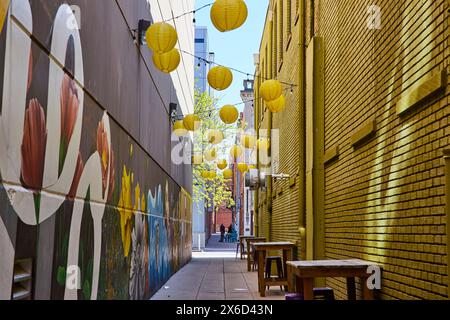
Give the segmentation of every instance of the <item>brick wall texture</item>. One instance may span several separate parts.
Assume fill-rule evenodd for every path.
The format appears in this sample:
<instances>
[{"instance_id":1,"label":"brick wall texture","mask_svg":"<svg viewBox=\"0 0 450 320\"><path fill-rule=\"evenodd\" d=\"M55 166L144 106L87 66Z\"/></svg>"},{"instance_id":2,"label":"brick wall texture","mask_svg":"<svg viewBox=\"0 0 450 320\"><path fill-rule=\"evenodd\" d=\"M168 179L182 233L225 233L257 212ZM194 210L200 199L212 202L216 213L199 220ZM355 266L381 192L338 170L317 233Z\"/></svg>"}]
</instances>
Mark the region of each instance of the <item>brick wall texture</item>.
<instances>
[{"instance_id":1,"label":"brick wall texture","mask_svg":"<svg viewBox=\"0 0 450 320\"><path fill-rule=\"evenodd\" d=\"M324 38L325 48L325 150L339 146L339 157L325 166L324 203L325 256L329 259L359 258L382 264L382 288L377 296L382 299L445 299L448 295L446 214L445 209L445 177L442 151L450 147L450 112L448 88L428 98L401 115L397 114L396 103L422 80L448 69L449 59L448 31L449 5L446 0L376 0L328 0L304 1L305 9L304 30L300 30L302 15L298 18L297 1L271 0L270 7L277 15L276 42L272 33L268 16L261 46L259 74L292 83L298 83L302 59L302 45L307 46L313 35ZM288 240L296 243L301 257L302 240L298 229L305 224L305 132L304 105L300 88L295 88L293 93L286 92L287 106L284 112L273 115L273 128L279 129L280 142L278 171L289 174L296 179L274 183L271 196L273 201L271 214L263 201L267 200L267 193L259 191L259 211L260 231L275 241ZM357 146L352 146L352 136L373 118L377 122L374 134ZM339 299L346 299L345 279L332 279L326 280L326 285L332 287ZM372 14L367 9L372 5L379 6L381 14L381 24L378 29L369 29L368 20ZM270 115L258 98L256 122L262 128L267 128ZM304 32L305 44L299 44L300 32ZM288 34L287 21L291 21L291 34ZM286 18L291 4L291 19ZM262 61L271 63L271 67L263 66ZM284 48L279 49L281 35Z\"/></svg>"}]
</instances>

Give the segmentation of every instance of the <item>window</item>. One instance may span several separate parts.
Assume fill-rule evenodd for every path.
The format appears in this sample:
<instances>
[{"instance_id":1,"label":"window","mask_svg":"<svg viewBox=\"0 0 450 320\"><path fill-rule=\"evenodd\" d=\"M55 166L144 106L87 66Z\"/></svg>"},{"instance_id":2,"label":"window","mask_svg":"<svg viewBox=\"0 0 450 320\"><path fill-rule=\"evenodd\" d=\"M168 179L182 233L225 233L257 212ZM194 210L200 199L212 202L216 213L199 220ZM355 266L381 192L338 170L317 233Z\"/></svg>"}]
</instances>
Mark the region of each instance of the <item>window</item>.
<instances>
[{"instance_id":1,"label":"window","mask_svg":"<svg viewBox=\"0 0 450 320\"><path fill-rule=\"evenodd\" d=\"M196 38L195 41L195 43L203 43L206 41L202 38Z\"/></svg>"}]
</instances>

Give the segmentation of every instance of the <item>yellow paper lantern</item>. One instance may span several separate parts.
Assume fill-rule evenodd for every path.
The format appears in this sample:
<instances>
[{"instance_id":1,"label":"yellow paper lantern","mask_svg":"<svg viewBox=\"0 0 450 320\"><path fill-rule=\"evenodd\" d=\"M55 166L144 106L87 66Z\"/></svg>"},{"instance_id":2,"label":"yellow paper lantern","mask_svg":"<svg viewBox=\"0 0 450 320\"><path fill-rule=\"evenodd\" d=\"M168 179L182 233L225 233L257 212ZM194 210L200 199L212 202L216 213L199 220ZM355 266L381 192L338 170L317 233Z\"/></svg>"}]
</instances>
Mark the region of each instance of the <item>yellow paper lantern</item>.
<instances>
[{"instance_id":1,"label":"yellow paper lantern","mask_svg":"<svg viewBox=\"0 0 450 320\"><path fill-rule=\"evenodd\" d=\"M208 161L214 161L217 157L217 153L216 149L210 149L205 152L204 158Z\"/></svg>"},{"instance_id":2,"label":"yellow paper lantern","mask_svg":"<svg viewBox=\"0 0 450 320\"><path fill-rule=\"evenodd\" d=\"M227 169L223 171L223 178L226 179L231 179L233 176L233 171L231 169Z\"/></svg>"},{"instance_id":3,"label":"yellow paper lantern","mask_svg":"<svg viewBox=\"0 0 450 320\"><path fill-rule=\"evenodd\" d=\"M232 124L236 122L239 116L239 113L236 107L231 105L224 105L226 106L222 107L219 114L222 121L226 124Z\"/></svg>"},{"instance_id":4,"label":"yellow paper lantern","mask_svg":"<svg viewBox=\"0 0 450 320\"><path fill-rule=\"evenodd\" d=\"M211 180L216 178L217 176L217 175L216 171L210 171L209 174L209 179L211 179Z\"/></svg>"},{"instance_id":5,"label":"yellow paper lantern","mask_svg":"<svg viewBox=\"0 0 450 320\"><path fill-rule=\"evenodd\" d=\"M272 101L278 99L282 94L282 87L281 83L277 80L266 80L261 84L260 89L260 94L263 99L267 102L268 101Z\"/></svg>"},{"instance_id":6,"label":"yellow paper lantern","mask_svg":"<svg viewBox=\"0 0 450 320\"><path fill-rule=\"evenodd\" d=\"M239 163L238 166L238 170L242 173L244 173L248 171L248 169L249 169L247 164L243 163Z\"/></svg>"},{"instance_id":7,"label":"yellow paper lantern","mask_svg":"<svg viewBox=\"0 0 450 320\"><path fill-rule=\"evenodd\" d=\"M248 149L252 149L255 145L256 140L254 136L247 134L241 136L241 143L244 147Z\"/></svg>"},{"instance_id":8,"label":"yellow paper lantern","mask_svg":"<svg viewBox=\"0 0 450 320\"><path fill-rule=\"evenodd\" d=\"M207 75L209 85L216 90L221 91L227 89L231 84L233 80L233 76L232 72L228 68L221 66L215 66L217 67L213 67L208 73L208 77Z\"/></svg>"},{"instance_id":9,"label":"yellow paper lantern","mask_svg":"<svg viewBox=\"0 0 450 320\"><path fill-rule=\"evenodd\" d=\"M172 49L172 50L166 53L159 54L154 52L153 57L153 62L156 68L161 71L165 73L169 73L175 70L179 66L181 59L179 51L176 49Z\"/></svg>"},{"instance_id":10,"label":"yellow paper lantern","mask_svg":"<svg viewBox=\"0 0 450 320\"><path fill-rule=\"evenodd\" d=\"M208 140L211 144L215 145L220 143L222 142L224 138L224 134L219 130L210 130L208 133Z\"/></svg>"},{"instance_id":11,"label":"yellow paper lantern","mask_svg":"<svg viewBox=\"0 0 450 320\"><path fill-rule=\"evenodd\" d=\"M285 108L286 104L286 100L284 95L281 95L278 99L271 101L266 102L266 105L271 112L274 113L282 112Z\"/></svg>"},{"instance_id":12,"label":"yellow paper lantern","mask_svg":"<svg viewBox=\"0 0 450 320\"><path fill-rule=\"evenodd\" d=\"M256 166L254 165L249 165L248 167L249 171L251 169L256 169Z\"/></svg>"},{"instance_id":13,"label":"yellow paper lantern","mask_svg":"<svg viewBox=\"0 0 450 320\"><path fill-rule=\"evenodd\" d=\"M180 121L176 121L173 125L173 131L178 137L182 137L186 135L188 132L188 131L184 126L184 125L183 121L179 120Z\"/></svg>"},{"instance_id":14,"label":"yellow paper lantern","mask_svg":"<svg viewBox=\"0 0 450 320\"><path fill-rule=\"evenodd\" d=\"M217 163L217 167L221 170L224 170L227 166L228 164L226 160L225 159L221 159L223 160L219 160Z\"/></svg>"},{"instance_id":15,"label":"yellow paper lantern","mask_svg":"<svg viewBox=\"0 0 450 320\"><path fill-rule=\"evenodd\" d=\"M202 170L201 173L202 178L207 179L209 179L210 173L210 171L206 170Z\"/></svg>"},{"instance_id":16,"label":"yellow paper lantern","mask_svg":"<svg viewBox=\"0 0 450 320\"><path fill-rule=\"evenodd\" d=\"M232 147L231 146L230 153L231 157L233 157L235 159L239 158L242 155L243 151L241 147L236 145Z\"/></svg>"},{"instance_id":17,"label":"yellow paper lantern","mask_svg":"<svg viewBox=\"0 0 450 320\"><path fill-rule=\"evenodd\" d=\"M3 0L5 1L0 1L0 33L3 29L3 26L6 19L6 18L8 11L9 4L9 0Z\"/></svg>"},{"instance_id":18,"label":"yellow paper lantern","mask_svg":"<svg viewBox=\"0 0 450 320\"><path fill-rule=\"evenodd\" d=\"M184 117L183 123L185 128L190 131L194 131L198 129L200 125L200 119L197 115L193 114L191 114Z\"/></svg>"},{"instance_id":19,"label":"yellow paper lantern","mask_svg":"<svg viewBox=\"0 0 450 320\"><path fill-rule=\"evenodd\" d=\"M258 139L256 144L257 148L257 150L265 150L269 149L269 144L267 139L263 138L262 139Z\"/></svg>"},{"instance_id":20,"label":"yellow paper lantern","mask_svg":"<svg viewBox=\"0 0 450 320\"><path fill-rule=\"evenodd\" d=\"M203 162L203 155L199 154L196 154L192 156L192 164L195 165L201 165Z\"/></svg>"},{"instance_id":21,"label":"yellow paper lantern","mask_svg":"<svg viewBox=\"0 0 450 320\"><path fill-rule=\"evenodd\" d=\"M149 48L153 50L154 53L160 54L170 52L175 46L178 40L178 36L176 31L174 27L167 23L163 22L159 22L152 25L147 29L146 34L146 41Z\"/></svg>"},{"instance_id":22,"label":"yellow paper lantern","mask_svg":"<svg viewBox=\"0 0 450 320\"><path fill-rule=\"evenodd\" d=\"M247 19L248 15L248 8L243 0L216 0L212 7L210 12L211 20L214 25L219 31L224 32L236 29L243 25Z\"/></svg>"}]
</instances>

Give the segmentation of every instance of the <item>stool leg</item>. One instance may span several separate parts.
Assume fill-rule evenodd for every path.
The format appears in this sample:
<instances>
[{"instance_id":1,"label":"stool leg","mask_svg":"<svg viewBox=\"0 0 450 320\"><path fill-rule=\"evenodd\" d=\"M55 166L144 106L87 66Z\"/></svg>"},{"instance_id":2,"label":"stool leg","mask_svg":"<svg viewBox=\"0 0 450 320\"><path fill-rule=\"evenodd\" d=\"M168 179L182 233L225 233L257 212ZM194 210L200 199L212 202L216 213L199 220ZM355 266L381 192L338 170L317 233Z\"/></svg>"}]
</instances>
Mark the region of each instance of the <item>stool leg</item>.
<instances>
[{"instance_id":1,"label":"stool leg","mask_svg":"<svg viewBox=\"0 0 450 320\"><path fill-rule=\"evenodd\" d=\"M283 274L282 263L281 259L277 259L276 261L277 263L277 274L279 279L282 279L283 278ZM283 286L280 286L281 291L283 291Z\"/></svg>"}]
</instances>

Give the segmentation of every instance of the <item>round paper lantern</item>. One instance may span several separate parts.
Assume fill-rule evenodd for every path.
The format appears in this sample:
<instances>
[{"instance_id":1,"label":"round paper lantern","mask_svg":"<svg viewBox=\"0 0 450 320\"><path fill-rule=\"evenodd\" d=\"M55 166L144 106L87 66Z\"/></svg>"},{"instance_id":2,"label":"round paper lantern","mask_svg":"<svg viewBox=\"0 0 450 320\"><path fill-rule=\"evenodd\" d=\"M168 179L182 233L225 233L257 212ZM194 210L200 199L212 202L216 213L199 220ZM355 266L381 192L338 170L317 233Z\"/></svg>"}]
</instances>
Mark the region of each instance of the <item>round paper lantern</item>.
<instances>
[{"instance_id":1,"label":"round paper lantern","mask_svg":"<svg viewBox=\"0 0 450 320\"><path fill-rule=\"evenodd\" d=\"M252 149L255 145L256 140L254 136L247 134L241 136L241 143L244 147L248 149Z\"/></svg>"},{"instance_id":2,"label":"round paper lantern","mask_svg":"<svg viewBox=\"0 0 450 320\"><path fill-rule=\"evenodd\" d=\"M256 166L254 165L249 165L248 167L249 171L251 169L256 169Z\"/></svg>"},{"instance_id":3,"label":"round paper lantern","mask_svg":"<svg viewBox=\"0 0 450 320\"><path fill-rule=\"evenodd\" d=\"M236 122L239 116L239 113L236 107L231 105L224 105L226 106L222 107L219 114L222 121L226 124L232 124Z\"/></svg>"},{"instance_id":4,"label":"round paper lantern","mask_svg":"<svg viewBox=\"0 0 450 320\"><path fill-rule=\"evenodd\" d=\"M224 32L236 29L244 24L248 16L248 10L246 5L243 0L216 0L212 7L210 12L211 20L214 25L219 31Z\"/></svg>"},{"instance_id":5,"label":"round paper lantern","mask_svg":"<svg viewBox=\"0 0 450 320\"><path fill-rule=\"evenodd\" d=\"M184 126L184 125L183 121L179 120L180 121L176 121L173 125L173 132L179 137L185 136L186 135L188 131Z\"/></svg>"},{"instance_id":6,"label":"round paper lantern","mask_svg":"<svg viewBox=\"0 0 450 320\"><path fill-rule=\"evenodd\" d=\"M163 22L159 22L152 25L147 29L146 34L146 41L149 48L153 50L153 52L158 54L170 52L175 46L178 40L178 36L176 31L174 27L167 23Z\"/></svg>"},{"instance_id":7,"label":"round paper lantern","mask_svg":"<svg viewBox=\"0 0 450 320\"><path fill-rule=\"evenodd\" d=\"M263 138L262 139L258 139L256 144L257 148L257 150L267 150L269 148L269 144L267 139Z\"/></svg>"},{"instance_id":8,"label":"round paper lantern","mask_svg":"<svg viewBox=\"0 0 450 320\"><path fill-rule=\"evenodd\" d=\"M206 151L204 156L207 161L214 161L217 157L217 153L216 149L211 149Z\"/></svg>"},{"instance_id":9,"label":"round paper lantern","mask_svg":"<svg viewBox=\"0 0 450 320\"><path fill-rule=\"evenodd\" d=\"M210 173L208 170L202 170L201 173L202 178L207 179L209 179Z\"/></svg>"},{"instance_id":10,"label":"round paper lantern","mask_svg":"<svg viewBox=\"0 0 450 320\"><path fill-rule=\"evenodd\" d=\"M201 165L203 162L203 156L200 154L196 154L192 156L192 164L195 165Z\"/></svg>"},{"instance_id":11,"label":"round paper lantern","mask_svg":"<svg viewBox=\"0 0 450 320\"><path fill-rule=\"evenodd\" d=\"M231 169L227 169L223 171L223 178L226 179L231 179L233 175L233 171Z\"/></svg>"},{"instance_id":12,"label":"round paper lantern","mask_svg":"<svg viewBox=\"0 0 450 320\"><path fill-rule=\"evenodd\" d=\"M234 146L230 149L230 153L231 157L235 158L235 159L239 158L242 154L243 152L241 147L239 146Z\"/></svg>"},{"instance_id":13,"label":"round paper lantern","mask_svg":"<svg viewBox=\"0 0 450 320\"><path fill-rule=\"evenodd\" d=\"M227 89L231 84L233 80L233 75L229 68L228 68L221 66L215 66L217 67L213 67L208 73L208 77L207 75L209 85L213 88L218 91L221 91Z\"/></svg>"},{"instance_id":14,"label":"round paper lantern","mask_svg":"<svg viewBox=\"0 0 450 320\"><path fill-rule=\"evenodd\" d=\"M247 164L243 163L239 163L238 166L238 170L242 173L244 173L248 171L248 169L249 169Z\"/></svg>"},{"instance_id":15,"label":"round paper lantern","mask_svg":"<svg viewBox=\"0 0 450 320\"><path fill-rule=\"evenodd\" d=\"M278 99L271 101L266 102L266 105L271 112L274 113L282 112L285 108L286 104L286 100L284 95L281 95Z\"/></svg>"},{"instance_id":16,"label":"round paper lantern","mask_svg":"<svg viewBox=\"0 0 450 320\"><path fill-rule=\"evenodd\" d=\"M221 159L223 160L219 160L217 163L217 167L221 170L224 170L227 166L228 164L226 160L225 159Z\"/></svg>"},{"instance_id":17,"label":"round paper lantern","mask_svg":"<svg viewBox=\"0 0 450 320\"><path fill-rule=\"evenodd\" d=\"M153 62L156 68L161 71L165 73L169 73L175 70L179 66L181 59L180 54L178 50L174 48L170 51L166 53L160 53L162 54L154 53L153 56Z\"/></svg>"},{"instance_id":18,"label":"round paper lantern","mask_svg":"<svg viewBox=\"0 0 450 320\"><path fill-rule=\"evenodd\" d=\"M198 129L200 125L200 119L197 115L193 114L191 114L184 117L183 123L185 128L190 131L194 131Z\"/></svg>"},{"instance_id":19,"label":"round paper lantern","mask_svg":"<svg viewBox=\"0 0 450 320\"><path fill-rule=\"evenodd\" d=\"M277 80L266 80L261 84L260 89L260 94L263 99L267 102L268 101L272 101L278 99L282 94L282 87L281 83Z\"/></svg>"},{"instance_id":20,"label":"round paper lantern","mask_svg":"<svg viewBox=\"0 0 450 320\"><path fill-rule=\"evenodd\" d=\"M217 175L216 171L210 171L209 174L209 179L214 179L218 176Z\"/></svg>"},{"instance_id":21,"label":"round paper lantern","mask_svg":"<svg viewBox=\"0 0 450 320\"><path fill-rule=\"evenodd\" d=\"M224 134L219 130L210 130L208 133L208 140L211 144L215 145L220 143L222 142L224 138Z\"/></svg>"}]
</instances>

